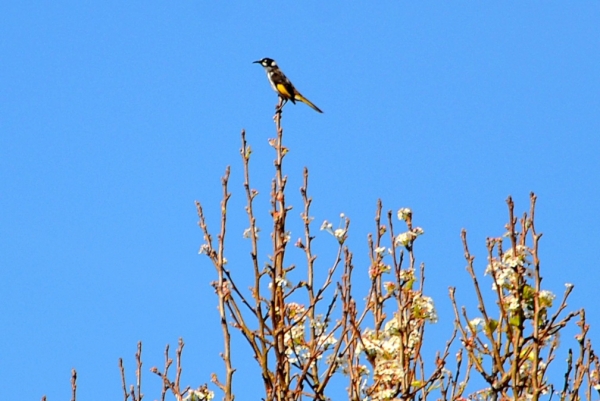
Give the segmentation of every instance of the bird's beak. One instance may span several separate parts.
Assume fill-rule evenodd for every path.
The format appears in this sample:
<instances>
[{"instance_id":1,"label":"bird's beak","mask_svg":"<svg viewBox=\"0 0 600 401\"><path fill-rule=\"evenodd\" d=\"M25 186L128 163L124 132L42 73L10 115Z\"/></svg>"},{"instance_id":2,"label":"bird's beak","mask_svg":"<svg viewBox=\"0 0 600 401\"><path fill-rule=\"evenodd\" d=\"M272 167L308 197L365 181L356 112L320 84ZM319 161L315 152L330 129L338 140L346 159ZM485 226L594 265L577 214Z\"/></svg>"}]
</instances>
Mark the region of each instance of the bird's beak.
<instances>
[{"instance_id":1,"label":"bird's beak","mask_svg":"<svg viewBox=\"0 0 600 401\"><path fill-rule=\"evenodd\" d=\"M253 63L259 63L260 65L261 61L262 60L257 60L259 61L253 61Z\"/></svg>"}]
</instances>

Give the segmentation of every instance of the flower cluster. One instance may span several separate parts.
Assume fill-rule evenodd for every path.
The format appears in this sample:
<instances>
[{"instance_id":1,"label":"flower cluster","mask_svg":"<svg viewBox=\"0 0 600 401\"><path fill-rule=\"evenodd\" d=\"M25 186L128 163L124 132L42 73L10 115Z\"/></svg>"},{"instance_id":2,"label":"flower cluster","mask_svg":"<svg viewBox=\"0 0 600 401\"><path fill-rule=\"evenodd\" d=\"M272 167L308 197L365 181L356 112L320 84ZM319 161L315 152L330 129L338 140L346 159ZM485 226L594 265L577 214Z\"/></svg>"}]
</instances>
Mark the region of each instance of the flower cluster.
<instances>
[{"instance_id":1,"label":"flower cluster","mask_svg":"<svg viewBox=\"0 0 600 401\"><path fill-rule=\"evenodd\" d=\"M322 358L323 352L338 342L331 334L327 335L326 332L327 325L324 321L324 317L320 315L310 322L310 326L314 329L316 335L315 346L311 347L305 340L305 324L308 319L306 308L302 305L293 302L286 305L286 317L290 323L289 330L285 333L284 340L286 347L286 353L290 363L302 362L312 358L313 362ZM312 354L310 349L315 349L316 353Z\"/></svg>"},{"instance_id":2,"label":"flower cluster","mask_svg":"<svg viewBox=\"0 0 600 401\"><path fill-rule=\"evenodd\" d=\"M412 227L412 210L408 208L402 208L398 210L397 214L398 220L405 221L408 227L408 231L402 233L396 236L394 242L395 246L403 246L408 249L411 248L413 243L418 236L424 234L424 230L420 227Z\"/></svg>"},{"instance_id":3,"label":"flower cluster","mask_svg":"<svg viewBox=\"0 0 600 401\"><path fill-rule=\"evenodd\" d=\"M425 296L418 294L413 298L413 308L412 312L414 317L433 323L437 323L438 319L433 300L431 297Z\"/></svg>"},{"instance_id":4,"label":"flower cluster","mask_svg":"<svg viewBox=\"0 0 600 401\"><path fill-rule=\"evenodd\" d=\"M211 401L214 397L214 392L209 390L206 385L202 386L195 390L190 390L187 394L183 401Z\"/></svg>"},{"instance_id":5,"label":"flower cluster","mask_svg":"<svg viewBox=\"0 0 600 401\"><path fill-rule=\"evenodd\" d=\"M412 218L412 210L409 208L402 208L398 210L397 215L398 219L404 221L410 221Z\"/></svg>"},{"instance_id":6,"label":"flower cluster","mask_svg":"<svg viewBox=\"0 0 600 401\"><path fill-rule=\"evenodd\" d=\"M402 340L396 327L392 327L396 319L392 319L385 327L383 331L378 333L370 329L366 329L362 335L362 342L357 351L364 351L373 362L374 367L373 378L375 383L372 389L372 399L381 400L387 400L392 398L395 394L395 390L405 374L404 370L400 363L399 353L400 353Z\"/></svg>"},{"instance_id":7,"label":"flower cluster","mask_svg":"<svg viewBox=\"0 0 600 401\"><path fill-rule=\"evenodd\" d=\"M415 292L412 301L413 306L408 317L398 311L384 326L383 330L377 331L370 329L366 329L361 336L362 341L356 351L365 353L374 366L373 378L375 383L370 390L372 400L391 400L397 393L398 386L406 374L402 361L407 357L411 359L416 357L417 347L421 340L423 324L428 321L433 323L437 322L437 315L432 299Z\"/></svg>"},{"instance_id":8,"label":"flower cluster","mask_svg":"<svg viewBox=\"0 0 600 401\"><path fill-rule=\"evenodd\" d=\"M555 294L546 290L540 291L537 295L532 285L527 283L528 279L534 275L530 268L531 262L530 257L532 253L532 249L523 245L518 245L514 248L512 248L498 256L491 259L485 271L485 275L490 274L494 278L494 282L491 288L495 291L501 290L502 303L506 309L515 317L523 315L527 320L533 318L536 296L543 316L547 309L551 307L555 298Z\"/></svg>"},{"instance_id":9,"label":"flower cluster","mask_svg":"<svg viewBox=\"0 0 600 401\"><path fill-rule=\"evenodd\" d=\"M387 248L382 246L375 249L375 261L373 261L369 269L369 278L372 280L377 277L383 274L383 273L387 273L391 271L391 266L383 262L383 258L385 257L386 252L391 252L391 250L385 249Z\"/></svg>"},{"instance_id":10,"label":"flower cluster","mask_svg":"<svg viewBox=\"0 0 600 401\"><path fill-rule=\"evenodd\" d=\"M391 271L391 266L386 264L381 261L376 262L378 263L374 263L370 266L369 271L369 277L371 280L384 273L387 273Z\"/></svg>"},{"instance_id":11,"label":"flower cluster","mask_svg":"<svg viewBox=\"0 0 600 401\"><path fill-rule=\"evenodd\" d=\"M333 230L333 224L326 220L323 222L320 228L321 231L326 231L335 237L340 244L344 243L347 237L346 227L348 220L344 213L341 213L340 216L341 221L338 229ZM344 228L341 227L344 226Z\"/></svg>"},{"instance_id":12,"label":"flower cluster","mask_svg":"<svg viewBox=\"0 0 600 401\"><path fill-rule=\"evenodd\" d=\"M398 246L402 245L407 248L410 248L415 239L420 235L424 234L424 230L420 227L415 227L413 229L400 234L395 238L395 245Z\"/></svg>"}]
</instances>

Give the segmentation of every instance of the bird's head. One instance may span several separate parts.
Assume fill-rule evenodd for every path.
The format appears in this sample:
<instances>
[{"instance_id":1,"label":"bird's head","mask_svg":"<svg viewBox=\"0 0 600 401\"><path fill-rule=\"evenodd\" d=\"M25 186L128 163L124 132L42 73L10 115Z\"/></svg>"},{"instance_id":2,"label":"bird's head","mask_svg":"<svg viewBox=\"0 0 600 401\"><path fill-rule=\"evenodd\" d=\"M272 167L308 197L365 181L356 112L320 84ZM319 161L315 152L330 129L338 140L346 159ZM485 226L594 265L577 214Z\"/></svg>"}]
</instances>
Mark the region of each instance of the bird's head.
<instances>
[{"instance_id":1,"label":"bird's head","mask_svg":"<svg viewBox=\"0 0 600 401\"><path fill-rule=\"evenodd\" d=\"M263 59L252 62L254 63L258 63L262 65L264 67L273 67L277 66L276 61L270 58L263 58Z\"/></svg>"}]
</instances>

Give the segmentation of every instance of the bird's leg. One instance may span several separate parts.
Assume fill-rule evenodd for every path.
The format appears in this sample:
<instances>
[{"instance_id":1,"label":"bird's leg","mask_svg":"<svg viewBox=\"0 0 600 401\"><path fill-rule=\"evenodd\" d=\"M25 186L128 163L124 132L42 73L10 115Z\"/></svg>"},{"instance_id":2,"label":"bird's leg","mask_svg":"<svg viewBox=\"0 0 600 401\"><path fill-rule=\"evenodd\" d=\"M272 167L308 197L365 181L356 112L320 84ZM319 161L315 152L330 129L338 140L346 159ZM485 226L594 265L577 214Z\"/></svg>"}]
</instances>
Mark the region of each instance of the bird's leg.
<instances>
[{"instance_id":1,"label":"bird's leg","mask_svg":"<svg viewBox=\"0 0 600 401\"><path fill-rule=\"evenodd\" d=\"M277 106L276 107L276 113L281 113L284 105L287 103L287 99L285 99L281 96L279 96L279 101Z\"/></svg>"}]
</instances>

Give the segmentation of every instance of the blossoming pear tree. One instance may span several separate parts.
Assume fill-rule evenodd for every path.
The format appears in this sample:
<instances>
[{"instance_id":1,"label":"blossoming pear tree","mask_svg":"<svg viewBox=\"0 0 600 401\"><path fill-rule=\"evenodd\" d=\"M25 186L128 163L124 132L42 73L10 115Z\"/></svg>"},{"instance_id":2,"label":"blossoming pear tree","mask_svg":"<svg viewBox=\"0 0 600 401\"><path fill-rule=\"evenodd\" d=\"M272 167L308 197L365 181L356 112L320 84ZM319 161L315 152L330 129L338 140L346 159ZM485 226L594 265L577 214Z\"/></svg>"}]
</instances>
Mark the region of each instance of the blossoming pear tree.
<instances>
[{"instance_id":1,"label":"blossoming pear tree","mask_svg":"<svg viewBox=\"0 0 600 401\"><path fill-rule=\"evenodd\" d=\"M416 262L414 245L426 231L413 223L414 213L408 208L385 212L380 200L375 210L375 229L366 239L369 258L369 269L355 269L352 252L347 245L351 219L341 213L338 227L325 220L317 230L311 214L312 198L309 194L309 173L305 167L300 191L302 235L294 242L288 227L291 209L283 166L288 149L283 145L282 110L278 108L275 115L276 137L268 141L275 151L274 174L270 196L270 252L266 255L259 253L259 227L255 202L258 192L251 184L250 164L252 151L242 130L241 148L248 226L239 238L249 241L251 252L247 263L253 277L250 282L242 282L227 266L225 239L232 234L228 233L229 167L223 176L219 226L216 230L208 226L201 203L195 202L204 241L199 250L214 268L215 278L213 282L224 344L222 375L213 374L208 384L181 385L183 339L175 352L175 374L170 370L174 362L166 346L164 367L150 369L162 382L161 401L173 396L178 401L222 400L247 399L236 385L236 369L232 357L232 337L242 340L250 350L262 381L263 394L251 398L268 401L337 400L342 393L350 401L434 400L535 400L556 398L562 400L598 399L600 392L598 359L587 336L589 330L584 310L567 311L567 300L574 288L569 283L560 296L543 287L539 248L542 235L535 227L535 195L531 194L530 210L519 219L515 217L513 200L508 198L508 221L503 237L487 239L487 265L484 278L476 274L474 258L469 249L465 230L462 237L467 272L474 287L476 298L469 308L459 305L455 297L457 290L450 287L449 297L454 309L454 329L449 331L444 345L429 361L424 355L426 327L436 323L438 318L432 295L425 288L425 266ZM573 321L579 331L568 351L560 383L550 380L549 365L558 363L560 333ZM142 346L139 342L136 357L136 384L127 388L124 364L120 361L124 401L141 401ZM318 269L326 274L316 274L317 265L312 243L316 235L332 235L335 257L327 264L319 264ZM301 268L285 257L293 245L303 253L305 261ZM357 274L370 280L366 293L357 293L352 284ZM76 371L72 378L73 400L76 394Z\"/></svg>"}]
</instances>

